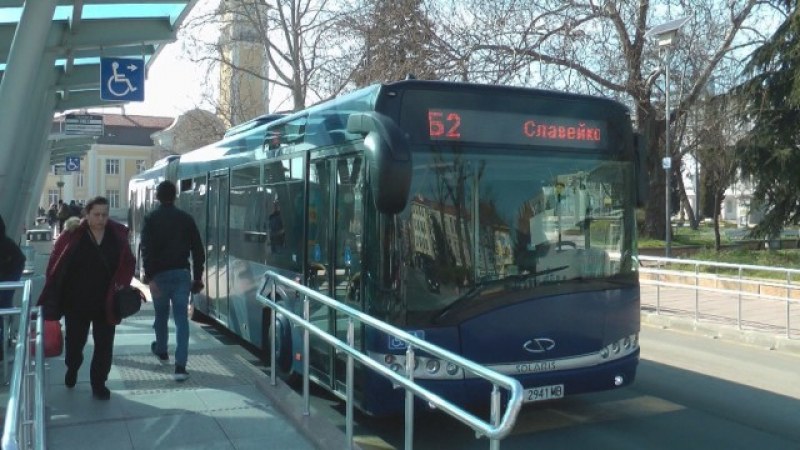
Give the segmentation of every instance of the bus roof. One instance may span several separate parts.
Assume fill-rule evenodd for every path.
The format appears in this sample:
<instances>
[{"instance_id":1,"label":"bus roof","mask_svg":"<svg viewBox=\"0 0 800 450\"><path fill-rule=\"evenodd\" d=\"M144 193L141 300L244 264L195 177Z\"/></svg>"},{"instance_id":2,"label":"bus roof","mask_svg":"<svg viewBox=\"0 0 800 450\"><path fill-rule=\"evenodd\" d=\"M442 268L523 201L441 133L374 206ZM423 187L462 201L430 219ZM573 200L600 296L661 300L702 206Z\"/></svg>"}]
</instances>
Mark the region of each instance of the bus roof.
<instances>
[{"instance_id":1,"label":"bus roof","mask_svg":"<svg viewBox=\"0 0 800 450\"><path fill-rule=\"evenodd\" d=\"M457 82L452 81L432 80L406 79L387 83L381 85L381 91L393 88L434 90L451 91L455 89L468 92L498 92L528 94L540 95L556 99L561 98L567 100L587 100L597 102L607 102L623 108L627 111L629 108L617 100L607 97L585 94L530 87Z\"/></svg>"},{"instance_id":2,"label":"bus roof","mask_svg":"<svg viewBox=\"0 0 800 450\"><path fill-rule=\"evenodd\" d=\"M287 113L274 113L272 114L267 114L256 117L233 127L227 130L224 134L224 138L230 137L252 129L259 126L281 118L287 115Z\"/></svg>"}]
</instances>

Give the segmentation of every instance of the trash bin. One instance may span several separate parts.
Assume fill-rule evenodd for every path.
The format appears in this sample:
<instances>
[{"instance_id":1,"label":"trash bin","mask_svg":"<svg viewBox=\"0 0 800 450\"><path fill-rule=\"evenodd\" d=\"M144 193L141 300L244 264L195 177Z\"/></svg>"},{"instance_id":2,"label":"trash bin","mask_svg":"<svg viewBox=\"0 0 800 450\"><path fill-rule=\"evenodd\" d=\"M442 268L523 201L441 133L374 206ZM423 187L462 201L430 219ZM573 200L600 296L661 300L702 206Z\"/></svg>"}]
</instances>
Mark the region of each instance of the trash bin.
<instances>
[{"instance_id":1,"label":"trash bin","mask_svg":"<svg viewBox=\"0 0 800 450\"><path fill-rule=\"evenodd\" d=\"M49 229L35 229L26 231L26 237L27 241L26 244L34 249L37 255L45 256L45 261L52 251L53 246L52 235L52 231Z\"/></svg>"},{"instance_id":2,"label":"trash bin","mask_svg":"<svg viewBox=\"0 0 800 450\"><path fill-rule=\"evenodd\" d=\"M31 242L34 241L52 241L52 231L48 229L44 230L27 230L27 241Z\"/></svg>"}]
</instances>

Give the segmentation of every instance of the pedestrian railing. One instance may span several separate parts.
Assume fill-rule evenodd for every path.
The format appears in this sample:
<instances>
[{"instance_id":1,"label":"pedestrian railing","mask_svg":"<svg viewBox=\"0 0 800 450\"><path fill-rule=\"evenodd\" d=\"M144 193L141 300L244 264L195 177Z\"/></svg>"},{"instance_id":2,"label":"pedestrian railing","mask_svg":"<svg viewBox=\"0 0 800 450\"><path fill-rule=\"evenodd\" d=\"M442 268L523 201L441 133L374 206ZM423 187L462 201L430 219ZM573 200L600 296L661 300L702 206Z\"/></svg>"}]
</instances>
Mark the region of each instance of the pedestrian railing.
<instances>
[{"instance_id":1,"label":"pedestrian railing","mask_svg":"<svg viewBox=\"0 0 800 450\"><path fill-rule=\"evenodd\" d=\"M701 315L701 293L714 293L726 295L725 299L736 300L736 315L735 320L738 328L742 329L743 321L747 320L743 315L743 299L753 299L764 302L764 306L774 307L779 305L783 309L785 332L787 338L791 339L793 327L792 312L800 310L800 270L796 269L694 260L643 256L639 256L640 266L640 285L656 286L656 314L662 314L662 288L690 290L694 292L694 321L699 322ZM776 274L768 277L764 274ZM796 329L799 324L793 324Z\"/></svg>"},{"instance_id":2,"label":"pedestrian railing","mask_svg":"<svg viewBox=\"0 0 800 450\"><path fill-rule=\"evenodd\" d=\"M2 439L2 450L34 449L38 450L46 448L45 433L44 395L45 389L43 342L43 318L38 307L30 307L31 280L20 282L0 282L0 290L11 290L22 289L21 307L0 310L4 318L19 315L16 344ZM4 359L8 361L10 355L5 355ZM6 327L6 332L10 334L10 328Z\"/></svg>"},{"instance_id":3,"label":"pedestrian railing","mask_svg":"<svg viewBox=\"0 0 800 450\"><path fill-rule=\"evenodd\" d=\"M478 437L488 437L491 450L499 449L500 440L511 432L522 403L522 388L519 382L416 337L408 333L269 270L257 298L273 311L270 328L271 384L276 386L275 328L276 313L283 315L295 325L303 328L303 381L304 415L310 415L309 372L309 340L311 334L322 339L338 351L347 354L346 369L346 438L348 449L353 448L353 423L354 365L355 361L386 378L396 386L405 388L405 449L413 449L414 400L415 396L472 428ZM492 385L490 397L490 417L488 421L474 415L415 382L413 377L415 356L417 349L456 365L468 373L483 379ZM363 326L372 328L407 343L405 369L395 372L372 359L355 346L355 327L357 323ZM319 328L309 321L312 301L332 309L347 318L346 342ZM275 301L278 286L289 289L302 297L303 307L302 317ZM503 408L501 389L508 391L507 400Z\"/></svg>"}]
</instances>

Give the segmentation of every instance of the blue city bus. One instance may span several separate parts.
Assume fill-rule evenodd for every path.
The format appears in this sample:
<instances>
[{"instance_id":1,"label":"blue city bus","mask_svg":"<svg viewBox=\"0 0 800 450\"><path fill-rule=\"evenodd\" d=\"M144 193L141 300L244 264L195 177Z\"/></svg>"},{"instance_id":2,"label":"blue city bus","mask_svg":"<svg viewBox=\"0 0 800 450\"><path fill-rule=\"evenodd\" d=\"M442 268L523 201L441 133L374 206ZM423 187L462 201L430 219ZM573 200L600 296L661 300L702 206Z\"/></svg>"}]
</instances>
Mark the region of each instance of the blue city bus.
<instances>
[{"instance_id":1,"label":"blue city bus","mask_svg":"<svg viewBox=\"0 0 800 450\"><path fill-rule=\"evenodd\" d=\"M276 119L181 156L130 181L132 216L142 217L152 205L152 190L161 179L172 179L179 188L179 205L196 217L207 248L206 290L194 298L195 309L268 354L270 313L255 299L267 269L279 273L417 336L519 380L525 389L525 402L535 402L625 386L634 381L639 358L638 334L640 327L635 208L644 201L645 171L642 148L632 129L629 111L617 102L603 98L532 89L434 81L410 80L372 86ZM414 379L457 403L474 406L486 398L487 385L458 368L422 354L415 360ZM374 416L402 412L403 393L369 370L356 367L357 407ZM334 393L344 394L345 358L320 341L312 340L309 360L311 380ZM276 371L288 380L302 373L302 333L279 315L276 328ZM357 329L357 346L375 360L396 371L405 371L405 343L370 329ZM311 318L319 327L343 338L346 322L326 306L313 307ZM302 302L297 293L279 289L276 299L300 314ZM132 220L134 246L141 221Z\"/></svg>"}]
</instances>

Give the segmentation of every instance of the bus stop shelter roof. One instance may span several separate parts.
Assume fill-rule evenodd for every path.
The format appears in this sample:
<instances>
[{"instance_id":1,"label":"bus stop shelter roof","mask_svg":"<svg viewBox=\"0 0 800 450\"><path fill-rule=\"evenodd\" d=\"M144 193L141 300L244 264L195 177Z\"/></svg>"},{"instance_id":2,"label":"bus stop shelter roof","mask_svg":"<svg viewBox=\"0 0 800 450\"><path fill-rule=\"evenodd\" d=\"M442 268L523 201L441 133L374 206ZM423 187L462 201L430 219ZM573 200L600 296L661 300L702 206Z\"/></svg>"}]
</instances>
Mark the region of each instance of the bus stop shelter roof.
<instances>
[{"instance_id":1,"label":"bus stop shelter roof","mask_svg":"<svg viewBox=\"0 0 800 450\"><path fill-rule=\"evenodd\" d=\"M124 103L101 100L100 64L103 57L130 58L142 61L146 70L155 61L163 46L175 40L178 29L199 0L0 0L0 117L4 117L0 124L0 192L12 192L21 185L39 189L44 175L39 167L50 161L51 145L47 138L54 113ZM3 199L0 203L0 214L18 206L14 201ZM72 147L76 153L86 152L88 145ZM32 192L29 201L37 200Z\"/></svg>"},{"instance_id":2,"label":"bus stop shelter roof","mask_svg":"<svg viewBox=\"0 0 800 450\"><path fill-rule=\"evenodd\" d=\"M55 58L53 66L56 82L52 87L58 97L54 111L63 111L110 104L100 99L100 57L118 57L144 59L147 67L153 62L164 45L175 40L177 29L198 0L58 0L47 37L46 51L54 53ZM25 0L0 0L0 76L4 74L16 29L22 15ZM42 56L33 54L29 57L38 59Z\"/></svg>"}]
</instances>

